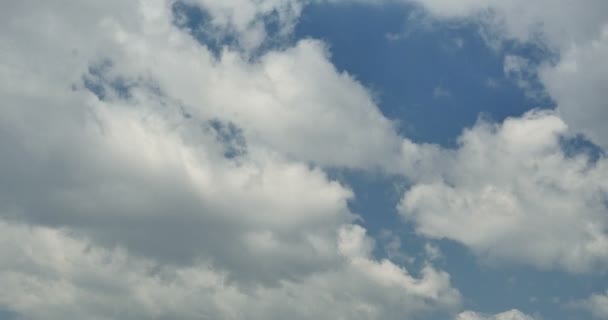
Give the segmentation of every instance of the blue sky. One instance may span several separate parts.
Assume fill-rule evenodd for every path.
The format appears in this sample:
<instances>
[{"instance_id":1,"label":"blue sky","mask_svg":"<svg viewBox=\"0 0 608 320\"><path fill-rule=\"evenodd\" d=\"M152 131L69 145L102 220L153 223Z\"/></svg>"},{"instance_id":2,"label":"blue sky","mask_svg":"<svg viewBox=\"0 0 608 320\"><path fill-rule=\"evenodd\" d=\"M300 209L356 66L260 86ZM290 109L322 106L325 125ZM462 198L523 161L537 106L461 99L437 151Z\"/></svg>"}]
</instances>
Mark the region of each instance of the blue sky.
<instances>
[{"instance_id":1,"label":"blue sky","mask_svg":"<svg viewBox=\"0 0 608 320\"><path fill-rule=\"evenodd\" d=\"M319 4L306 7L295 33L297 38L310 37L320 39L328 43L331 53L332 61L338 69L352 74L376 95L381 110L387 117L399 121L402 134L421 142L437 143L447 146L453 145L456 138L464 128L472 126L481 114L498 122L509 116L518 116L535 107L551 107L551 100L530 100L503 72L504 51L496 51L486 45L474 24L437 23L429 27L415 20L417 8L411 5L388 4L383 6L373 6L358 4ZM514 52L522 52L527 58L538 59L536 55L526 52L524 47Z\"/></svg>"},{"instance_id":2,"label":"blue sky","mask_svg":"<svg viewBox=\"0 0 608 320\"><path fill-rule=\"evenodd\" d=\"M88 2L66 7L56 1L40 2L26 0L0 9L0 166L0 315L0 319L282 319L559 320L608 318L608 133L604 125L607 116L608 4L602 0L585 0L573 8L568 1L395 0L391 1L339 0L159 0Z\"/></svg>"}]
</instances>

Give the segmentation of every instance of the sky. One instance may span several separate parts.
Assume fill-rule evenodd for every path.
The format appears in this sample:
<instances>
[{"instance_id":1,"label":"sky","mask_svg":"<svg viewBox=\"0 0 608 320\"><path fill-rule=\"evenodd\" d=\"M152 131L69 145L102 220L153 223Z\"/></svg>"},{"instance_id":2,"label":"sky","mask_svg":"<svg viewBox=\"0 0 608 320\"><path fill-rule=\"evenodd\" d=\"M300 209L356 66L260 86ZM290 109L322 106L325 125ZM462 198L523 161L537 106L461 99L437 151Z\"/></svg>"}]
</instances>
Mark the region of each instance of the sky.
<instances>
[{"instance_id":1,"label":"sky","mask_svg":"<svg viewBox=\"0 0 608 320\"><path fill-rule=\"evenodd\" d=\"M235 0L171 0L43 1L25 0L0 4L0 279L0 320L41 319L166 319L542 320L608 319L608 102L608 2L601 0Z\"/></svg>"}]
</instances>

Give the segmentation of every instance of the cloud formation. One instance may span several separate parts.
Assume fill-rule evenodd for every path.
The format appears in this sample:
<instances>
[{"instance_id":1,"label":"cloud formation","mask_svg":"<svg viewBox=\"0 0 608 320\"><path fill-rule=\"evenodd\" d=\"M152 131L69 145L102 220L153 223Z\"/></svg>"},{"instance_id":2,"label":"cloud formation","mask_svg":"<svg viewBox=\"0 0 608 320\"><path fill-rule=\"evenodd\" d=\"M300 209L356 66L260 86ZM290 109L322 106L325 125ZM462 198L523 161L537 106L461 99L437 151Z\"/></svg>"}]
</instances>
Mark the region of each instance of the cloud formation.
<instances>
[{"instance_id":1,"label":"cloud formation","mask_svg":"<svg viewBox=\"0 0 608 320\"><path fill-rule=\"evenodd\" d=\"M217 48L196 37L170 0L49 2L25 1L6 4L0 14L0 151L0 257L0 307L29 319L94 318L213 319L399 319L425 314L454 315L461 305L461 294L451 285L449 274L431 264L442 259L441 249L428 243L420 270L409 270L390 260L376 257L375 244L348 205L356 196L349 187L330 178L327 169L342 168L398 174L413 183L400 202L399 213L425 238L455 240L494 265L513 263L577 273L605 272L608 261L608 219L606 215L608 164L606 158L566 150L573 134L580 132L606 148L605 105L606 8L605 1L588 1L573 8L567 2L475 1L415 0L438 19L472 19L488 28L490 37L542 44L559 54L559 60L534 70L514 56L507 59L507 72L536 72L558 106L556 111L533 111L497 124L481 120L463 133L455 149L416 143L398 135L393 121L383 116L367 89L349 74L334 68L327 46L321 40L301 39L292 44L275 40L289 36L305 3L297 0L186 0L181 3L200 8L215 36L234 40ZM530 316L514 310L495 315L484 315L469 311L457 315L458 320L530 320ZM584 305L601 318L603 295L594 295ZM397 238L391 246L391 256L404 258ZM436 97L450 98L438 87Z\"/></svg>"},{"instance_id":2,"label":"cloud formation","mask_svg":"<svg viewBox=\"0 0 608 320\"><path fill-rule=\"evenodd\" d=\"M414 171L423 174L412 176L418 182L406 192L399 207L399 211L405 219L414 223L419 234L436 239L448 238L462 243L487 260L531 265L544 269L561 269L573 272L587 272L605 270L608 260L608 225L605 200L608 193L608 161L604 157L594 160L584 153L567 154L563 146L567 137L567 126L553 111L533 111L520 118L512 118L499 125L482 120L461 135L457 149L441 149L431 146L404 144L404 155L411 157L403 161Z\"/></svg>"}]
</instances>

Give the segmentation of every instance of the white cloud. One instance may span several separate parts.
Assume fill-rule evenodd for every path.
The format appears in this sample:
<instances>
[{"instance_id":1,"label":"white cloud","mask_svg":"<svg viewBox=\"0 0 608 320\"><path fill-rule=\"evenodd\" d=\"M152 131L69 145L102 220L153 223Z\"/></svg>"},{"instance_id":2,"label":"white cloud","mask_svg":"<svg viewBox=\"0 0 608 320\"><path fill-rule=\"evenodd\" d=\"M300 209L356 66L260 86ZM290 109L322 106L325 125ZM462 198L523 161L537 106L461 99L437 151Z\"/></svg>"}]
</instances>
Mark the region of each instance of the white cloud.
<instances>
[{"instance_id":1,"label":"white cloud","mask_svg":"<svg viewBox=\"0 0 608 320\"><path fill-rule=\"evenodd\" d=\"M603 31L598 38L584 44L579 45L575 44L563 51L560 61L554 66L546 66L540 70L540 77L548 92L557 102L560 115L572 129L585 134L593 141L608 150L608 130L604 120L608 118L608 97L606 91L608 84L608 67L605 62L608 58L608 16Z\"/></svg>"},{"instance_id":2,"label":"white cloud","mask_svg":"<svg viewBox=\"0 0 608 320\"><path fill-rule=\"evenodd\" d=\"M456 2L448 0L403 0L406 2L417 3L428 9L431 14L441 19L474 19L495 29L493 33L498 36L516 39L523 42L534 41L542 41L552 47L562 48L570 46L572 42L583 43L594 39L600 33L602 26L606 23L608 4L601 0L587 0L578 2L542 0L531 1L519 0L510 1L490 0L469 0Z\"/></svg>"},{"instance_id":3,"label":"white cloud","mask_svg":"<svg viewBox=\"0 0 608 320\"><path fill-rule=\"evenodd\" d=\"M532 320L536 319L532 317L523 313L518 310L511 310L505 312L493 315L482 314L470 311L466 311L459 314L456 318L456 320Z\"/></svg>"},{"instance_id":4,"label":"white cloud","mask_svg":"<svg viewBox=\"0 0 608 320\"><path fill-rule=\"evenodd\" d=\"M363 252L345 252L345 258L332 268L326 269L299 280L284 279L279 285L267 287L263 286L243 287L229 280L224 273L203 263L183 267L159 264L152 260L133 256L121 249L105 249L56 229L33 227L0 222L0 284L3 289L0 293L0 305L28 319L59 319L74 318L105 319L111 318L130 319L165 319L169 318L192 319L208 318L219 319L283 319L287 317L294 319L327 319L338 318L361 319L400 319L405 315L439 307L434 301L441 301L440 306L450 308L458 304L459 294L449 287L448 275L426 267L421 278L413 278L405 271L387 261L377 262L372 260ZM340 232L339 245L353 246L368 241L360 227L348 226Z\"/></svg>"},{"instance_id":5,"label":"white cloud","mask_svg":"<svg viewBox=\"0 0 608 320\"><path fill-rule=\"evenodd\" d=\"M184 104L188 111L205 119L213 117L229 119L243 129L248 141L263 144L298 159L329 166L363 167L384 166L394 160L398 150L399 140L392 122L383 117L365 88L345 73L340 74L329 61L327 51L322 43L311 40L300 41L295 47L269 52L253 63L237 52L225 51L218 62L207 50L186 34L171 26L171 7L166 1L142 1L141 10L109 2L105 7L88 14L86 4L80 12L50 12L46 15L52 20L53 32L62 37L62 47L46 42L54 36L37 33L40 23L27 22L30 16L41 15L52 8L31 11L27 5L14 8L12 14L3 21L3 43L12 45L5 50L6 61L28 59L27 69L46 70L55 77L63 76L63 81L76 82L91 64L105 59L114 62L112 72L133 82L145 80L158 84L166 96ZM251 4L237 7L248 12L238 23L243 28L249 25L246 21L288 6L286 1L246 1ZM221 13L237 19L241 14L228 14L231 4L223 1L206 4L209 8L222 7ZM28 48L33 45L41 46L35 50L44 54L44 59L30 51L26 58L18 48ZM16 71L20 66L4 71L8 83L15 83ZM107 12L115 7L117 11L133 12L132 16L121 15L111 16ZM373 154L384 154L388 157L378 157ZM15 19L25 14L27 19ZM46 61L54 61L50 67Z\"/></svg>"},{"instance_id":6,"label":"white cloud","mask_svg":"<svg viewBox=\"0 0 608 320\"><path fill-rule=\"evenodd\" d=\"M512 118L499 125L482 121L462 134L456 150L440 150L431 146L416 146L404 142L405 167L417 173L411 177L417 182L404 196L398 209L404 218L413 222L420 234L433 238L448 238L462 243L487 260L525 264L545 269L557 268L574 272L585 272L605 270L608 263L608 225L605 200L608 193L608 160L602 157L595 164L584 154L566 155L562 149L561 140L568 131L564 122L552 112L531 112L520 118Z\"/></svg>"},{"instance_id":7,"label":"white cloud","mask_svg":"<svg viewBox=\"0 0 608 320\"><path fill-rule=\"evenodd\" d=\"M328 178L322 168L329 165L362 168L382 167L395 161L400 143L391 122L383 117L365 89L348 75L336 72L322 43L304 39L293 47L271 50L255 60L226 48L218 58L172 23L170 1L152 0L136 2L110 1L82 1L76 6L23 1L4 8L1 21L0 108L0 148L4 157L0 165L0 287L0 305L29 319L104 318L161 318L278 319L342 318L357 319L398 319L414 313L451 310L459 305L460 294L450 286L448 274L427 265L418 277L388 260L377 261L370 254L373 244L362 227L351 226L354 217L346 203L354 196L348 188ZM217 21L246 34L258 18L286 2L247 1L232 14L225 2L203 2ZM101 100L86 87L104 95Z\"/></svg>"}]
</instances>

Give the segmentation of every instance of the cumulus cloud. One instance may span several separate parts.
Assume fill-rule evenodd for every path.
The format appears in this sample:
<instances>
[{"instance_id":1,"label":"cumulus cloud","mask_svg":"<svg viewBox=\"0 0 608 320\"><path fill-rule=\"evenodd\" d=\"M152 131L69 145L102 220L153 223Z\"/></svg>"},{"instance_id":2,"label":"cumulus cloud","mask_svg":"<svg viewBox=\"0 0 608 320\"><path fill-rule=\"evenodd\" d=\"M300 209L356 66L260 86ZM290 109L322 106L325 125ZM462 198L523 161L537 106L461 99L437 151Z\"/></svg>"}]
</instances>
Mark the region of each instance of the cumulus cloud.
<instances>
[{"instance_id":1,"label":"cumulus cloud","mask_svg":"<svg viewBox=\"0 0 608 320\"><path fill-rule=\"evenodd\" d=\"M235 38L236 47L211 48L186 30L172 0L112 1L74 3L22 1L5 5L0 18L0 148L3 157L0 166L0 287L0 307L29 319L106 318L261 319L400 319L420 313L449 312L460 306L460 295L450 284L449 274L428 264L415 273L389 260L374 258L374 244L347 205L355 195L348 187L330 179L324 170L333 167L400 172L415 183L403 198L399 210L425 237L458 240L484 258L580 272L606 267L608 246L605 204L608 177L607 160L567 154L561 148L570 126L603 144L598 108L578 123L573 114L579 92L564 90L604 55L604 34L596 32L604 16L581 5L569 13L582 23L568 26L565 37L557 23L567 21L563 5L546 14L534 3L523 15L512 5L494 1L491 8L471 0L457 7L436 0L422 3L438 16L463 17L491 10L508 36L529 42L539 27L549 45L567 53L558 64L541 67L541 79L559 103L558 112L533 112L498 125L482 121L464 133L456 150L418 143L399 137L392 122L379 111L366 89L347 73L337 71L323 42L304 38L293 45L269 46L270 28L282 35L290 34L304 3L294 0L184 0L209 14L209 25L222 36ZM465 311L458 319L530 319L515 310L491 317ZM593 94L579 108L600 104L602 91L592 88ZM429 260L440 258L439 249L429 244L426 249ZM397 241L392 243L391 256L404 260ZM583 81L604 81L600 68Z\"/></svg>"},{"instance_id":2,"label":"cumulus cloud","mask_svg":"<svg viewBox=\"0 0 608 320\"><path fill-rule=\"evenodd\" d=\"M405 154L411 158L405 160L406 167L419 173L411 178L417 181L405 194L398 209L405 219L414 223L419 233L431 238L446 238L460 242L488 261L514 262L549 269L557 268L574 272L605 270L608 260L608 222L606 218L606 197L608 193L608 162L604 156L595 161L585 154L567 155L563 148L568 126L553 112L532 111L520 118L510 118L500 125L482 121L461 135L457 149L439 149L431 146L404 144Z\"/></svg>"},{"instance_id":3,"label":"cumulus cloud","mask_svg":"<svg viewBox=\"0 0 608 320\"><path fill-rule=\"evenodd\" d=\"M0 252L3 258L0 264L0 305L28 319L56 319L75 318L106 319L110 318L131 319L166 319L170 318L191 319L211 318L216 319L284 319L338 318L361 319L399 319L412 313L437 308L436 302L439 298L446 307L451 308L458 303L459 294L449 287L447 274L429 268L425 269L421 278L413 278L404 270L387 261L378 262L371 260L364 249L349 250L369 241L360 227L347 225L340 232L338 241L343 259L332 269L321 271L297 281L285 279L275 286L256 286L245 288L229 280L224 272L203 263L181 266L165 265L143 257L136 257L121 249L104 248L60 230L43 227L34 227L0 222Z\"/></svg>"},{"instance_id":4,"label":"cumulus cloud","mask_svg":"<svg viewBox=\"0 0 608 320\"><path fill-rule=\"evenodd\" d=\"M393 163L400 151L400 141L391 122L381 115L365 88L347 74L336 71L323 43L305 39L290 47L271 49L256 57L247 52L261 42L241 40L242 50L225 47L218 56L174 23L172 0L136 1L81 1L75 6L25 1L7 5L1 14L0 111L0 146L3 156L0 165L0 257L1 307L29 319L104 318L155 318L274 319L295 318L398 319L421 312L449 311L459 306L460 294L450 286L449 275L428 265L415 275L389 260L377 260L372 256L373 242L362 227L351 225L356 218L346 204L354 195L348 187L329 179L323 168L334 166L369 169ZM246 38L259 27L259 19L276 13L286 28L299 7L291 1L188 1L207 10L216 26Z\"/></svg>"}]
</instances>

